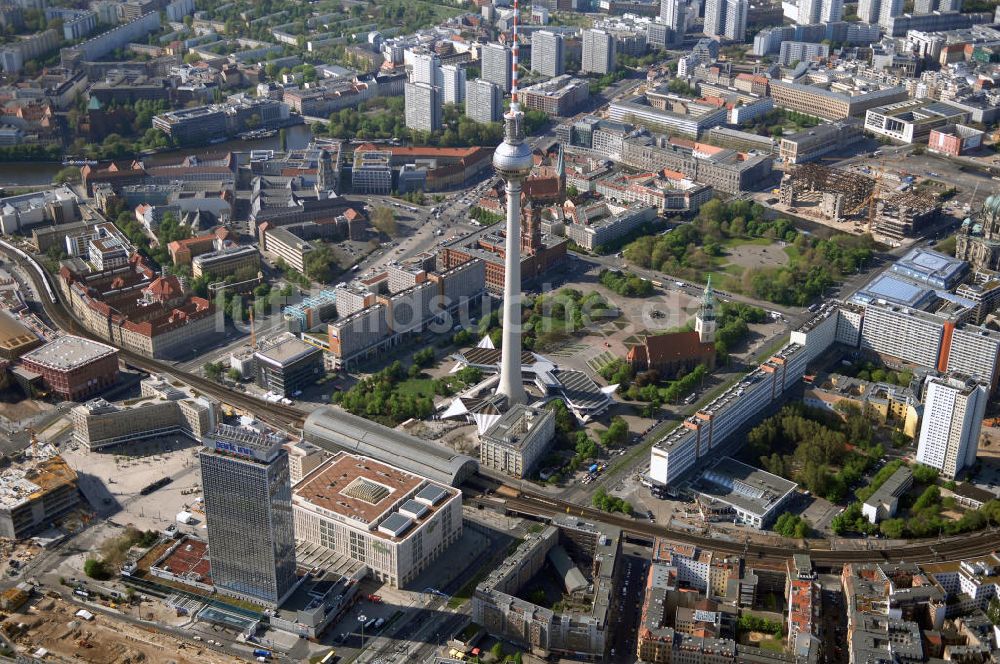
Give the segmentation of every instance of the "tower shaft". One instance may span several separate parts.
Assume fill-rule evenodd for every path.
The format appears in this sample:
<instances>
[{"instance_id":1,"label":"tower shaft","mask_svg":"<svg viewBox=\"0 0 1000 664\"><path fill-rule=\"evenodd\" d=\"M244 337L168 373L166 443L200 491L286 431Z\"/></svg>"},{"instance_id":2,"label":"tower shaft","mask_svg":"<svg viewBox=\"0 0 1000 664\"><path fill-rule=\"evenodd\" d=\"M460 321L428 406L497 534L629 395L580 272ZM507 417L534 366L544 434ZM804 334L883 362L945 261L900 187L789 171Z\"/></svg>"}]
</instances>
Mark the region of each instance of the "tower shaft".
<instances>
[{"instance_id":1,"label":"tower shaft","mask_svg":"<svg viewBox=\"0 0 1000 664\"><path fill-rule=\"evenodd\" d=\"M527 396L523 386L521 371L521 266L520 245L521 239L520 216L521 183L520 179L507 179L506 184L507 209L502 338L500 379L497 391L507 397L508 405L527 403Z\"/></svg>"}]
</instances>

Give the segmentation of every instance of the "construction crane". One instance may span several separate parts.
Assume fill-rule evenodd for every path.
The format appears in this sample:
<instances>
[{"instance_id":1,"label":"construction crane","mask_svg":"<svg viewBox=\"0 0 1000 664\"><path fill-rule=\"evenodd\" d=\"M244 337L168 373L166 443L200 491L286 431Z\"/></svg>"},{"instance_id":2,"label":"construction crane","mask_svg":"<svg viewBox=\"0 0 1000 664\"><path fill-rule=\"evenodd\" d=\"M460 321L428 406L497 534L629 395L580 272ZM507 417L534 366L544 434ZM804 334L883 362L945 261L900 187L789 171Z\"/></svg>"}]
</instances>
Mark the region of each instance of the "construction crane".
<instances>
[{"instance_id":1,"label":"construction crane","mask_svg":"<svg viewBox=\"0 0 1000 664\"><path fill-rule=\"evenodd\" d=\"M32 452L33 465L37 466L39 461L38 446L38 437L36 431L32 426L28 426L23 430L29 433Z\"/></svg>"}]
</instances>

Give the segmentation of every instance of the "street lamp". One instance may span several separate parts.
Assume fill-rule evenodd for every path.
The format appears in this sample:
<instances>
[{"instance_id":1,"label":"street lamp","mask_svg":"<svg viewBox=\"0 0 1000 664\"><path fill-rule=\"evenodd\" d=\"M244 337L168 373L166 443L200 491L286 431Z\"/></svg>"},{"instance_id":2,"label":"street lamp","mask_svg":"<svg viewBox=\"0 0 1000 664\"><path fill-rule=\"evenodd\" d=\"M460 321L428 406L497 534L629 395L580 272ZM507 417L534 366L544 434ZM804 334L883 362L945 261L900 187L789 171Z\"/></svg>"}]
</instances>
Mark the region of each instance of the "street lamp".
<instances>
[{"instance_id":1,"label":"street lamp","mask_svg":"<svg viewBox=\"0 0 1000 664\"><path fill-rule=\"evenodd\" d=\"M360 649L363 650L365 642L364 633L364 629L367 618L364 614L359 614L357 619L361 624L361 645Z\"/></svg>"}]
</instances>

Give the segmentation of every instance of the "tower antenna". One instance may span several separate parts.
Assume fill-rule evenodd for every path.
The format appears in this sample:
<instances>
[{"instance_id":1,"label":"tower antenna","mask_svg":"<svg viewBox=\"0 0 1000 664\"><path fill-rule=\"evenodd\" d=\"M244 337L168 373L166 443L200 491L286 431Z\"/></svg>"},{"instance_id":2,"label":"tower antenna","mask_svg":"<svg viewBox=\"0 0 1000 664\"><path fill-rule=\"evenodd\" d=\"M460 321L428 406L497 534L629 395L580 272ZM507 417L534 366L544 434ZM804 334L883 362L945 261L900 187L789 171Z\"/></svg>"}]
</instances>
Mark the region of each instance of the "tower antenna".
<instances>
[{"instance_id":1,"label":"tower antenna","mask_svg":"<svg viewBox=\"0 0 1000 664\"><path fill-rule=\"evenodd\" d=\"M511 100L511 110L513 111L516 105L519 109L518 96L518 60L519 52L518 29L519 7L518 0L514 0L514 8L512 40L512 77Z\"/></svg>"}]
</instances>

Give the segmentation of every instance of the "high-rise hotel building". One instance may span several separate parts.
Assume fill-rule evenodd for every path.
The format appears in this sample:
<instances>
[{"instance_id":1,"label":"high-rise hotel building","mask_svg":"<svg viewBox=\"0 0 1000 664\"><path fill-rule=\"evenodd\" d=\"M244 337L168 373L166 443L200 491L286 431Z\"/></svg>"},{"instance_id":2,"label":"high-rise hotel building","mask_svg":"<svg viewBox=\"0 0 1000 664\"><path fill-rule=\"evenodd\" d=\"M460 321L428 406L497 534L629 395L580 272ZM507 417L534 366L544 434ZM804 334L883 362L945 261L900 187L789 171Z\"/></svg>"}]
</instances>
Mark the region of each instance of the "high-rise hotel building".
<instances>
[{"instance_id":1,"label":"high-rise hotel building","mask_svg":"<svg viewBox=\"0 0 1000 664\"><path fill-rule=\"evenodd\" d=\"M212 579L216 588L222 593L269 607L277 607L289 595L296 585L295 539L294 535L288 453L283 447L286 437L256 426L235 426L222 424L204 439L200 455L203 491Z\"/></svg>"}]
</instances>

